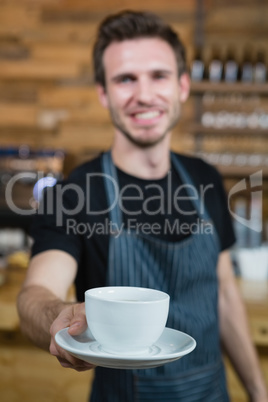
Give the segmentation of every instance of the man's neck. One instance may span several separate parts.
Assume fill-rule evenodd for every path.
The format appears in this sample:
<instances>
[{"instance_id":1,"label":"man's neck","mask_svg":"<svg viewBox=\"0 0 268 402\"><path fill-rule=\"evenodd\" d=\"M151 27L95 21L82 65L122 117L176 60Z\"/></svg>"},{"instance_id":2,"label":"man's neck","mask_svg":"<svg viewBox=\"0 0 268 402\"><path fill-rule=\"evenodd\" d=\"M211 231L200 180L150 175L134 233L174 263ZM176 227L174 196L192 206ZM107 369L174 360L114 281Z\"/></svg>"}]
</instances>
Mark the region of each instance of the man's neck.
<instances>
[{"instance_id":1,"label":"man's neck","mask_svg":"<svg viewBox=\"0 0 268 402\"><path fill-rule=\"evenodd\" d=\"M112 157L115 165L124 172L143 179L159 179L165 176L170 168L170 151L169 146L170 140L168 135L161 142L151 147L144 148L135 146L132 144L124 144L120 141L115 141L112 147Z\"/></svg>"}]
</instances>

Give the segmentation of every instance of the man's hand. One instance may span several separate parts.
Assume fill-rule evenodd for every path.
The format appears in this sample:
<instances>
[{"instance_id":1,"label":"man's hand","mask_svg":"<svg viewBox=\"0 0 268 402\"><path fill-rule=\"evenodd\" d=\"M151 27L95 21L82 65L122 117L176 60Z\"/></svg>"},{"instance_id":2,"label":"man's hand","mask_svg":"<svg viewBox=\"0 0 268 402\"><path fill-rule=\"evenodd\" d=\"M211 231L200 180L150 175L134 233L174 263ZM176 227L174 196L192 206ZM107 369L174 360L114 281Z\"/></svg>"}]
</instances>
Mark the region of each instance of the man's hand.
<instances>
[{"instance_id":1,"label":"man's hand","mask_svg":"<svg viewBox=\"0 0 268 402\"><path fill-rule=\"evenodd\" d=\"M87 329L87 325L85 313L85 303L75 304L66 306L60 313L52 324L50 329L51 339L50 346L49 350L52 355L56 356L60 363L63 367L72 368L78 371L83 371L91 369L95 366L83 361L76 358L63 349L59 347L55 341L55 336L58 331L66 327L70 327L68 331L70 335L78 335L82 333Z\"/></svg>"},{"instance_id":2,"label":"man's hand","mask_svg":"<svg viewBox=\"0 0 268 402\"><path fill-rule=\"evenodd\" d=\"M268 395L266 391L267 390L262 390L262 395L258 395L250 398L250 402L268 402Z\"/></svg>"},{"instance_id":3,"label":"man's hand","mask_svg":"<svg viewBox=\"0 0 268 402\"><path fill-rule=\"evenodd\" d=\"M57 357L63 367L68 367L73 368L78 371L88 370L94 366L76 358L58 346L55 341L55 336L58 331L66 327L70 327L69 331L70 335L78 335L85 331L87 327L84 304L75 304L66 302L69 288L73 284L77 271L77 263L75 259L67 253L60 250L49 250L40 253L32 258L27 273L23 286L18 297L18 308L22 331L27 336L38 346L46 350L49 350L51 354Z\"/></svg>"}]
</instances>

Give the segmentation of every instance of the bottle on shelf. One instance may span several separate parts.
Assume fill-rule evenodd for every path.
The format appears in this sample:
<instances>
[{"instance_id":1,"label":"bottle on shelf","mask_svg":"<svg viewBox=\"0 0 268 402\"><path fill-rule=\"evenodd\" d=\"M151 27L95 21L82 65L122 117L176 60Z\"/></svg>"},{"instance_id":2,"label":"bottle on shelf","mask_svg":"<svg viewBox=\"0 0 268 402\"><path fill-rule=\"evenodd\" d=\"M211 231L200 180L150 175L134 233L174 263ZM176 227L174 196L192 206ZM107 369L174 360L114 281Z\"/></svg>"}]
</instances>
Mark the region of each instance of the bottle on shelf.
<instances>
[{"instance_id":1,"label":"bottle on shelf","mask_svg":"<svg viewBox=\"0 0 268 402\"><path fill-rule=\"evenodd\" d=\"M251 49L247 47L245 50L244 55L243 61L241 67L241 81L244 83L252 83L253 81L253 69L252 54Z\"/></svg>"},{"instance_id":2,"label":"bottle on shelf","mask_svg":"<svg viewBox=\"0 0 268 402\"><path fill-rule=\"evenodd\" d=\"M214 47L212 51L212 55L211 59L209 63L209 72L208 70L209 77L209 81L214 82L218 82L222 80L223 69L223 65L222 60L220 56L219 48L218 47Z\"/></svg>"},{"instance_id":3,"label":"bottle on shelf","mask_svg":"<svg viewBox=\"0 0 268 402\"><path fill-rule=\"evenodd\" d=\"M235 58L235 52L233 48L234 47L230 47L227 52L226 60L224 66L224 81L227 82L232 83L237 81L238 77L238 64Z\"/></svg>"},{"instance_id":4,"label":"bottle on shelf","mask_svg":"<svg viewBox=\"0 0 268 402\"><path fill-rule=\"evenodd\" d=\"M247 201L246 199L241 197L242 198L237 198L235 201L233 215L234 219L233 220L234 229L236 237L236 247L241 248L249 247L248 246L248 227L241 222L248 220L247 219Z\"/></svg>"},{"instance_id":5,"label":"bottle on shelf","mask_svg":"<svg viewBox=\"0 0 268 402\"><path fill-rule=\"evenodd\" d=\"M202 56L202 48L199 47L195 49L194 59L193 59L191 71L191 79L194 81L202 81L204 78L204 62Z\"/></svg>"},{"instance_id":6,"label":"bottle on shelf","mask_svg":"<svg viewBox=\"0 0 268 402\"><path fill-rule=\"evenodd\" d=\"M260 247L262 243L262 198L258 195L258 191L256 191L256 192L252 194L251 205L251 211L249 231L248 238L249 243L249 247L253 248Z\"/></svg>"},{"instance_id":7,"label":"bottle on shelf","mask_svg":"<svg viewBox=\"0 0 268 402\"><path fill-rule=\"evenodd\" d=\"M257 53L256 60L256 62L254 66L254 73L253 75L255 84L256 83L264 83L266 80L267 69L265 61L265 56L263 51L259 50Z\"/></svg>"}]
</instances>

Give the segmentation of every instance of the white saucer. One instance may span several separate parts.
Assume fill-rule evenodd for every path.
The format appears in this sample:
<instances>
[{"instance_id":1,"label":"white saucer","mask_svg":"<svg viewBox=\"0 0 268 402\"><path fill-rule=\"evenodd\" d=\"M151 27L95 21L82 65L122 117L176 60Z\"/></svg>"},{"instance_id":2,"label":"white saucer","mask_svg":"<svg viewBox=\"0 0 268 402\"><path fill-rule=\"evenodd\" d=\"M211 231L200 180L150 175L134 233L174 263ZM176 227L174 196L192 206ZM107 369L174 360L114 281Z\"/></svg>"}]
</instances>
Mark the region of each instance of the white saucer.
<instances>
[{"instance_id":1,"label":"white saucer","mask_svg":"<svg viewBox=\"0 0 268 402\"><path fill-rule=\"evenodd\" d=\"M94 339L92 339L87 331L78 336L71 336L68 332L68 328L64 328L57 333L55 339L57 344L74 356L80 359L98 366L122 369L140 369L156 367L179 359L194 350L196 346L196 341L188 335L182 332L173 329L165 328L161 336L156 343L152 347L148 348L148 351L141 355L120 355L108 353L102 350L101 345Z\"/></svg>"}]
</instances>

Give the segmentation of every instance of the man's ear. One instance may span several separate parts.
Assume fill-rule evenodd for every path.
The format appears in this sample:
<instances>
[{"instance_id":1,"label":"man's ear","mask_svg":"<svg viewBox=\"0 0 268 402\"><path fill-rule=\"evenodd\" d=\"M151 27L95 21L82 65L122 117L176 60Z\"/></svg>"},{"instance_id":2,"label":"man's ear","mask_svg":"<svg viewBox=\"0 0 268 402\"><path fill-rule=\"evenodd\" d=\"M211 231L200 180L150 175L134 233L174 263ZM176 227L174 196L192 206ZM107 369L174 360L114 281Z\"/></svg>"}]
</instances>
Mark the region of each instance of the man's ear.
<instances>
[{"instance_id":1,"label":"man's ear","mask_svg":"<svg viewBox=\"0 0 268 402\"><path fill-rule=\"evenodd\" d=\"M98 97L101 104L104 108L108 108L108 99L107 94L105 89L102 85L98 84L97 85L96 87L97 91Z\"/></svg>"},{"instance_id":2,"label":"man's ear","mask_svg":"<svg viewBox=\"0 0 268 402\"><path fill-rule=\"evenodd\" d=\"M180 91L180 100L181 102L185 102L187 99L189 95L190 91L190 78L188 73L183 73L179 79Z\"/></svg>"}]
</instances>

